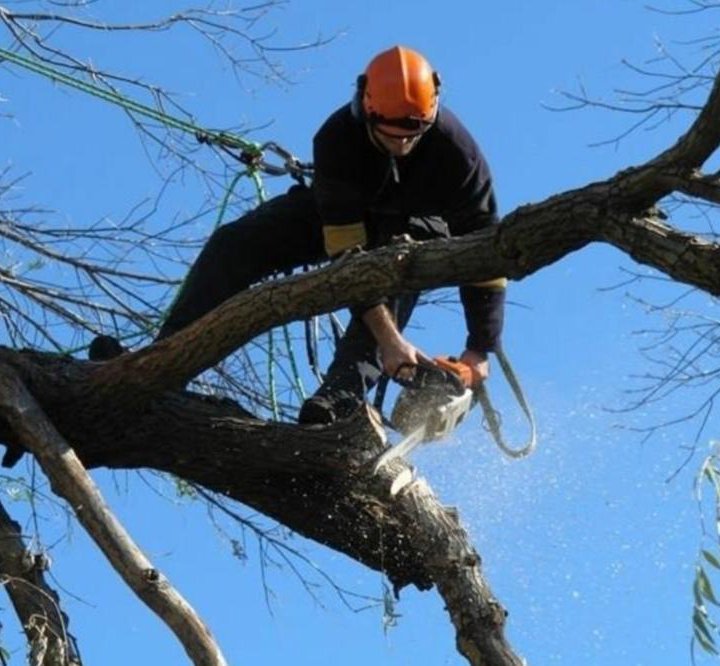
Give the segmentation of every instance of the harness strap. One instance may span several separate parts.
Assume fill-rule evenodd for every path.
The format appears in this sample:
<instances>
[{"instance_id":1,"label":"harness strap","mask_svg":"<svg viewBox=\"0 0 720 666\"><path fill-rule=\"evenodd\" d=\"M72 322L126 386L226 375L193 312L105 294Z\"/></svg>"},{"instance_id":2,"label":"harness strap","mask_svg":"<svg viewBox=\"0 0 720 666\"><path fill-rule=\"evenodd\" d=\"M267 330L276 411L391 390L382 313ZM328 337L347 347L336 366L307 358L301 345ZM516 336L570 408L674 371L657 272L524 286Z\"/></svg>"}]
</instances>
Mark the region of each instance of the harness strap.
<instances>
[{"instance_id":1,"label":"harness strap","mask_svg":"<svg viewBox=\"0 0 720 666\"><path fill-rule=\"evenodd\" d=\"M480 383L474 392L482 408L487 428L498 447L503 453L514 459L522 458L531 454L536 448L537 440L535 420L523 390L508 358L502 350L497 350L495 354L505 377L519 405L527 420L530 430L530 435L525 445L519 448L512 447L505 441L502 431L499 413L493 406L484 382Z\"/></svg>"}]
</instances>

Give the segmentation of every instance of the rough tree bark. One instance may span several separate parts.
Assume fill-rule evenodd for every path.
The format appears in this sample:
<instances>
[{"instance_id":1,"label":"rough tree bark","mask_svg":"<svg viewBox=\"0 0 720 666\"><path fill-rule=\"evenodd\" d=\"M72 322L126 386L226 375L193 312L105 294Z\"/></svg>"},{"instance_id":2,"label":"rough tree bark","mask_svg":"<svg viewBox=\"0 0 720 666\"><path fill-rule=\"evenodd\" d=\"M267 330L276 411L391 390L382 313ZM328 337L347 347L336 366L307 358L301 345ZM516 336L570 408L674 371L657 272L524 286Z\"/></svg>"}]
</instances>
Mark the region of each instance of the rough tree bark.
<instances>
[{"instance_id":1,"label":"rough tree bark","mask_svg":"<svg viewBox=\"0 0 720 666\"><path fill-rule=\"evenodd\" d=\"M68 620L60 605L58 594L45 580L44 572L48 566L47 557L39 553L33 553L26 546L19 526L0 503L0 578L7 591L17 615L24 629L28 644L28 662L34 666L79 666L80 660L73 638L68 632Z\"/></svg>"},{"instance_id":2,"label":"rough tree bark","mask_svg":"<svg viewBox=\"0 0 720 666\"><path fill-rule=\"evenodd\" d=\"M102 364L2 349L0 361L12 367L87 467L150 468L167 471L252 506L297 531L377 569L383 569L397 589L412 583L422 590L435 585L445 601L456 630L458 649L472 665L520 665L503 634L505 613L481 574L480 559L453 511L443 507L422 479L412 483L395 498L389 497L389 483L404 463L397 462L376 477L368 473L370 460L385 446L381 433L363 413L345 423L328 427L305 427L259 421L231 404L172 390L270 327L381 295L488 279L503 275L518 280L593 242L610 243L640 262L714 295L720 294L720 245L670 227L654 205L675 190L718 201L718 177L702 175L701 166L720 146L720 75L704 108L686 134L673 147L643 165L628 169L611 178L515 210L496 228L459 239L421 243L402 242L371 253L358 252L316 272L270 283L236 296L179 334L138 352ZM3 435L13 439L6 422Z\"/></svg>"}]
</instances>

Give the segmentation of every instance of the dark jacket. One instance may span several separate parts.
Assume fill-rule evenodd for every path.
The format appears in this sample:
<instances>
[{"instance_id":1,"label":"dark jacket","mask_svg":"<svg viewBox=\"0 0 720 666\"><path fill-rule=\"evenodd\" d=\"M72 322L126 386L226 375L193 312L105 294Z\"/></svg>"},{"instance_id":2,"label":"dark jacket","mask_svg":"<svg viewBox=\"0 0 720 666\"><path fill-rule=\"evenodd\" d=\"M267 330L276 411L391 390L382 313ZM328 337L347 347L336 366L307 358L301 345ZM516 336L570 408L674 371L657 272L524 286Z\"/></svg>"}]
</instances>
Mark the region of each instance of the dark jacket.
<instances>
[{"instance_id":1,"label":"dark jacket","mask_svg":"<svg viewBox=\"0 0 720 666\"><path fill-rule=\"evenodd\" d=\"M340 108L329 117L314 137L314 194L322 224L326 251L330 257L358 244L369 249L385 244L394 236L405 233L419 240L441 236L459 236L498 223L497 210L489 168L476 142L452 112L441 106L436 121L406 157L394 158L383 152L370 140L365 122L355 117L349 104ZM468 327L467 348L483 352L499 347L504 305L504 279L481 285L463 286L460 290Z\"/></svg>"}]
</instances>

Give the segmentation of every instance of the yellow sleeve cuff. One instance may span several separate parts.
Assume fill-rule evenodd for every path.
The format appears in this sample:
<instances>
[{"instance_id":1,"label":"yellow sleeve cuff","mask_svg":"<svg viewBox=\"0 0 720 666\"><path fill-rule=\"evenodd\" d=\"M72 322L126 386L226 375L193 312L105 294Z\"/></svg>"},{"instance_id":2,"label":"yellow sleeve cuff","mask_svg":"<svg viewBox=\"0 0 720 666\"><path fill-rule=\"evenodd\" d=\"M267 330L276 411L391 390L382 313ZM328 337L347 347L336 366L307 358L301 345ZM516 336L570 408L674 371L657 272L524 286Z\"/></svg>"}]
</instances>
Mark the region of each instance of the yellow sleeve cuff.
<instances>
[{"instance_id":1,"label":"yellow sleeve cuff","mask_svg":"<svg viewBox=\"0 0 720 666\"><path fill-rule=\"evenodd\" d=\"M364 246L368 240L364 222L358 222L358 223L342 225L327 225L323 226L323 234L325 250L328 256L332 257L346 250L356 246Z\"/></svg>"},{"instance_id":2,"label":"yellow sleeve cuff","mask_svg":"<svg viewBox=\"0 0 720 666\"><path fill-rule=\"evenodd\" d=\"M501 277L481 282L473 283L469 286L474 286L478 287L496 289L506 289L508 281L506 277Z\"/></svg>"}]
</instances>

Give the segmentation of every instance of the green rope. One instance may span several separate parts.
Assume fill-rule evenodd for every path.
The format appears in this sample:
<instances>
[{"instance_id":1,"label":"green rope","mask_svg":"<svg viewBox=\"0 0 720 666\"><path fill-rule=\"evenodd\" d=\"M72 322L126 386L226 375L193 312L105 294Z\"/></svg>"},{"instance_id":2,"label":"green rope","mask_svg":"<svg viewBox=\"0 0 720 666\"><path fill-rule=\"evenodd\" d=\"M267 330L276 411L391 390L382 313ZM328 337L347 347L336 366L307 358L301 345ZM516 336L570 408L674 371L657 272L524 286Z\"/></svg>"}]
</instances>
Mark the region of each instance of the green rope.
<instances>
[{"instance_id":1,"label":"green rope","mask_svg":"<svg viewBox=\"0 0 720 666\"><path fill-rule=\"evenodd\" d=\"M221 226L222 220L225 214L230 198L234 192L236 186L240 179L246 176L250 177L255 181L253 174L253 170L247 169L237 173L226 190L226 191L220 206L217 219L214 228L216 229ZM260 190L258 194L260 197Z\"/></svg>"},{"instance_id":2,"label":"green rope","mask_svg":"<svg viewBox=\"0 0 720 666\"><path fill-rule=\"evenodd\" d=\"M136 113L157 121L169 127L188 133L205 140L244 150L254 155L261 155L261 149L259 144L247 141L236 135L230 133L207 130L189 121L174 117L166 113L122 95L116 92L107 90L57 70L35 59L27 58L16 53L0 48L0 61L4 59L23 68L43 76L54 82L58 82L119 106L128 111Z\"/></svg>"},{"instance_id":3,"label":"green rope","mask_svg":"<svg viewBox=\"0 0 720 666\"><path fill-rule=\"evenodd\" d=\"M135 113L156 121L170 128L191 134L201 141L242 150L252 158L263 159L263 145L248 141L232 133L207 130L192 122L175 117L113 91L108 90L60 71L37 60L0 48L0 61L5 60L57 83L61 83L75 89L118 106L129 112ZM259 169L251 161L251 166L235 175L226 190L218 212L215 228L220 226L225 215L231 197L240 179L246 176L252 180L256 188L259 204L268 198ZM276 420L279 414L274 367L275 363L274 350L275 345L272 330L268 334L268 377L272 412ZM305 398L305 392L301 382L287 327L283 328L292 370L300 397ZM161 326L181 292L187 277L180 284L170 305L159 318L156 327ZM123 340L135 336L139 333L130 333L119 339ZM72 350L75 354L88 346ZM144 332L150 334L153 330L149 329ZM263 165L269 170L273 167Z\"/></svg>"},{"instance_id":4,"label":"green rope","mask_svg":"<svg viewBox=\"0 0 720 666\"><path fill-rule=\"evenodd\" d=\"M269 330L268 335L267 355L268 361L268 385L272 412L275 420L279 420L279 404L277 394L277 386L275 374L275 341L273 331ZM230 197L240 177L247 175L252 179L256 186L258 193L258 204L261 204L267 200L267 194L262 180L257 169L249 169L236 175L229 187L222 203L216 224L216 228L221 224ZM288 325L282 327L286 347L295 385L301 400L305 398L306 394L301 380L296 358L292 347Z\"/></svg>"},{"instance_id":5,"label":"green rope","mask_svg":"<svg viewBox=\"0 0 720 666\"><path fill-rule=\"evenodd\" d=\"M0 48L0 63L3 59L47 78L54 82L58 82L118 106L130 112L134 112L159 122L165 126L191 134L200 140L210 143L215 143L245 151L252 158L261 158L263 154L262 144L248 141L237 135L223 131L207 130L192 122L175 117L113 91L107 90L57 70L37 60L25 57L7 50ZM265 196L264 186L257 168L251 167L236 175L225 195L220 214L221 218L233 189L241 176L248 175L253 181L262 202Z\"/></svg>"},{"instance_id":6,"label":"green rope","mask_svg":"<svg viewBox=\"0 0 720 666\"><path fill-rule=\"evenodd\" d=\"M267 356L268 386L271 410L275 420L279 420L279 406L277 394L275 372L275 344L273 332L271 328L267 334ZM258 186L258 205L262 204L266 199L266 193L259 177L256 171L251 171L250 176Z\"/></svg>"},{"instance_id":7,"label":"green rope","mask_svg":"<svg viewBox=\"0 0 720 666\"><path fill-rule=\"evenodd\" d=\"M258 170L256 169L249 169L247 173L254 183L255 184L258 196L258 203L261 204L267 200L267 193L265 189L264 184Z\"/></svg>"},{"instance_id":8,"label":"green rope","mask_svg":"<svg viewBox=\"0 0 720 666\"><path fill-rule=\"evenodd\" d=\"M262 157L262 148L260 144L247 141L236 135L225 132L208 131L194 123L175 117L115 92L107 90L57 70L35 59L28 58L16 53L0 48L0 61L5 60L46 78L54 82L58 82L85 93L156 121L168 127L188 133L205 142L222 144L227 147L236 148L246 152L252 157ZM224 195L219 211L215 227L220 226L231 197L240 179L245 176L250 177L256 188L259 200L264 200L266 196L262 180L257 168L251 166L235 175ZM182 280L170 305L159 318L155 327L148 327L143 333L150 334L162 325L183 287L186 280ZM73 354L87 349L87 345L63 352ZM142 334L130 333L120 338L121 341Z\"/></svg>"}]
</instances>

